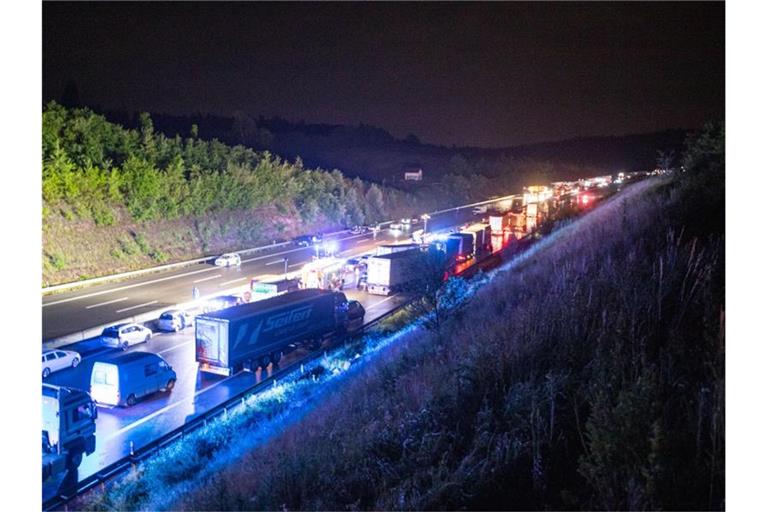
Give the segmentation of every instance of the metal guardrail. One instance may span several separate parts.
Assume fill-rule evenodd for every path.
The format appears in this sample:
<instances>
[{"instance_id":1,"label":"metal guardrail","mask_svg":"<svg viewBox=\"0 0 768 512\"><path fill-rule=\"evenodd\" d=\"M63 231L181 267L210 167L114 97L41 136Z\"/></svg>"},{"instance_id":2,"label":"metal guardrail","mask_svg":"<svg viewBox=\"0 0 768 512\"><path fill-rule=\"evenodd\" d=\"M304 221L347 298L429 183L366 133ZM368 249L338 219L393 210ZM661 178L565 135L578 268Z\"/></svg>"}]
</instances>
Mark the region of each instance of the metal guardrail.
<instances>
[{"instance_id":1,"label":"metal guardrail","mask_svg":"<svg viewBox=\"0 0 768 512\"><path fill-rule=\"evenodd\" d=\"M212 255L204 257L142 269L88 279L55 285L42 288L42 293L45 294L57 291L76 288L134 277L198 264L213 260L219 255ZM292 244L290 240L267 245L228 252L243 255ZM344 229L326 234L332 236L347 232L348 230Z\"/></svg>"},{"instance_id":2,"label":"metal guardrail","mask_svg":"<svg viewBox=\"0 0 768 512\"><path fill-rule=\"evenodd\" d=\"M146 459L161 449L206 425L210 421L231 409L243 403L249 397L264 390L275 383L281 378L292 372L318 360L326 354L328 348L321 348L277 371L256 384L242 390L223 402L149 443L137 449L132 449L132 453L107 466L77 483L77 487L70 494L62 494L43 502L42 510L52 510L64 506L72 500L97 486L102 485L130 469L137 463ZM358 337L368 332L381 321L411 304L417 297L413 297L360 327L361 328L351 336ZM306 373L311 372L317 365L307 368ZM331 348L338 347L341 343L337 341Z\"/></svg>"},{"instance_id":3,"label":"metal guardrail","mask_svg":"<svg viewBox=\"0 0 768 512\"><path fill-rule=\"evenodd\" d=\"M131 271L88 279L44 287L41 289L44 295L52 292L89 286L96 284L124 279L193 265L206 262L215 259L217 254L205 257ZM517 194L482 201L426 213L430 216L476 206L512 199L521 195ZM290 240L262 246L235 251L227 251L242 255L291 244ZM396 221L388 220L376 224L383 227ZM341 230L326 234L332 236L348 230Z\"/></svg>"},{"instance_id":4,"label":"metal guardrail","mask_svg":"<svg viewBox=\"0 0 768 512\"><path fill-rule=\"evenodd\" d=\"M42 293L45 294L57 291L70 289L124 279L193 265L210 261L215 259L218 255L213 255L200 258L142 269L104 276L78 281L60 284L42 288ZM235 251L230 252L240 254L247 254L290 244L289 240L284 242L279 242L268 245Z\"/></svg>"}]
</instances>

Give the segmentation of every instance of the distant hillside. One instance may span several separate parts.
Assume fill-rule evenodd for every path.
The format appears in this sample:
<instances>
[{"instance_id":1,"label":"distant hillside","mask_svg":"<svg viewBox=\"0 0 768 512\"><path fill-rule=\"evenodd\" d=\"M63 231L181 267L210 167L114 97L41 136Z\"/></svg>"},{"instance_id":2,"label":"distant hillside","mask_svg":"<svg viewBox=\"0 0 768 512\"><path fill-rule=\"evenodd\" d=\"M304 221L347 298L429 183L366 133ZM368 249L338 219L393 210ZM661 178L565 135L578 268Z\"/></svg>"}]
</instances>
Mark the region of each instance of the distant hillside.
<instances>
[{"instance_id":1,"label":"distant hillside","mask_svg":"<svg viewBox=\"0 0 768 512\"><path fill-rule=\"evenodd\" d=\"M423 168L426 180L440 180L444 174L467 174L476 173L492 177L536 163L552 166L552 179L586 176L593 172L614 173L623 170L645 170L654 168L659 151L681 153L686 135L686 130L673 130L616 137L594 137L493 149L465 147L444 147L421 143L416 136L397 139L383 129L366 125L352 126L294 123L278 118L258 118L239 112L230 117L206 116L177 116L152 114L156 128L170 136L188 134L193 124L197 126L201 137L218 139L230 144L241 144L261 150L267 150L290 160L299 155L309 167L338 168L346 174L378 182L398 183L405 169L412 167ZM112 112L106 116L128 126L137 126L138 116Z\"/></svg>"}]
</instances>

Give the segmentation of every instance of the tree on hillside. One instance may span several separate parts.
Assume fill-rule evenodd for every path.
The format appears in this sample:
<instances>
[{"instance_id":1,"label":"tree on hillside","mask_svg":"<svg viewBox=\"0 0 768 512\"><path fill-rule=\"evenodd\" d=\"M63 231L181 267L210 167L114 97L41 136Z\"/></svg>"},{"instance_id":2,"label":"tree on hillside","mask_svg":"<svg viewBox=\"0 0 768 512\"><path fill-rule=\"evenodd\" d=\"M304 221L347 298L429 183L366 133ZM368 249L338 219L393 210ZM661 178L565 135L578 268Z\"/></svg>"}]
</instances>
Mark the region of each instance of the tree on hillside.
<instances>
[{"instance_id":1,"label":"tree on hillside","mask_svg":"<svg viewBox=\"0 0 768 512\"><path fill-rule=\"evenodd\" d=\"M365 195L365 206L364 210L365 216L368 222L377 222L383 220L384 202L383 195L381 189L376 184L372 184Z\"/></svg>"},{"instance_id":2,"label":"tree on hillside","mask_svg":"<svg viewBox=\"0 0 768 512\"><path fill-rule=\"evenodd\" d=\"M142 148L146 159L150 162L154 162L156 158L156 150L154 132L154 126L149 113L143 112L139 115Z\"/></svg>"}]
</instances>

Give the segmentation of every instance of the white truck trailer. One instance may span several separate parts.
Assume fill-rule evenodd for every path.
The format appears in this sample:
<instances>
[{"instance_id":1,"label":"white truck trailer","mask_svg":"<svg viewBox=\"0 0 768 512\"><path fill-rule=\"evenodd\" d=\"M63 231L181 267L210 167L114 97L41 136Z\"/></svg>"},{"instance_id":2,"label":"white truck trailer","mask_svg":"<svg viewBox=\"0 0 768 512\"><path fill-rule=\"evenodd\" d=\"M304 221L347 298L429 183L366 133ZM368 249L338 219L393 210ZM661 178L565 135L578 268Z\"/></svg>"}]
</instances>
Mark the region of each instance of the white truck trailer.
<instances>
[{"instance_id":1,"label":"white truck trailer","mask_svg":"<svg viewBox=\"0 0 768 512\"><path fill-rule=\"evenodd\" d=\"M413 272L415 265L415 261L421 253L418 249L411 249L411 250L396 252L370 258L368 262L367 290L369 294L381 295L389 295L400 290L413 276Z\"/></svg>"}]
</instances>

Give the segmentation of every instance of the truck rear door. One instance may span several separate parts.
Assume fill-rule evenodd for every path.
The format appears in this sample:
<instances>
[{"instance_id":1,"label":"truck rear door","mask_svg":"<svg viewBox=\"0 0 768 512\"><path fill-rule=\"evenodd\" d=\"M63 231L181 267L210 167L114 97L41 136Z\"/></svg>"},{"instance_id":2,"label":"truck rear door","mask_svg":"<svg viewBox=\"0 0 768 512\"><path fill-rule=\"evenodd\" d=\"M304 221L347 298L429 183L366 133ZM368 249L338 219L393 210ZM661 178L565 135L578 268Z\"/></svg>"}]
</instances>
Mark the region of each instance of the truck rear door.
<instances>
[{"instance_id":1,"label":"truck rear door","mask_svg":"<svg viewBox=\"0 0 768 512\"><path fill-rule=\"evenodd\" d=\"M228 329L228 323L204 317L198 317L196 321L196 354L198 362L203 362L223 368L228 367L229 361L227 333Z\"/></svg>"}]
</instances>

